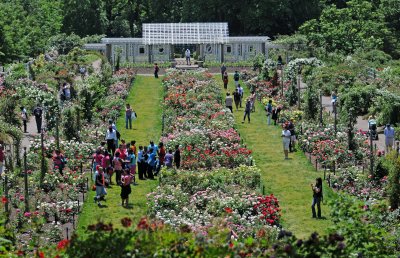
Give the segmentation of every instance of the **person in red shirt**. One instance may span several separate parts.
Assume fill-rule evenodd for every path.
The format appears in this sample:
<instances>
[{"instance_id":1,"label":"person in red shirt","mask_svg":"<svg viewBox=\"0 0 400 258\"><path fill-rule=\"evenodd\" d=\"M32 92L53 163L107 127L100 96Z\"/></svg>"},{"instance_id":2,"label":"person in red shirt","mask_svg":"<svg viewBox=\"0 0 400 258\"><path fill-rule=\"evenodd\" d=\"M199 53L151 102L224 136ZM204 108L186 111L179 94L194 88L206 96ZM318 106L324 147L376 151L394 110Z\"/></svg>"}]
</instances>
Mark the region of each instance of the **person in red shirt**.
<instances>
[{"instance_id":1,"label":"person in red shirt","mask_svg":"<svg viewBox=\"0 0 400 258\"><path fill-rule=\"evenodd\" d=\"M93 171L95 171L97 165L101 165L102 164L102 160L104 156L102 154L100 149L99 148L93 156Z\"/></svg>"},{"instance_id":2,"label":"person in red shirt","mask_svg":"<svg viewBox=\"0 0 400 258\"><path fill-rule=\"evenodd\" d=\"M52 160L53 158L54 169L58 169L60 174L63 176L63 169L65 165L66 161L65 162L65 157L63 155L60 151L61 150L56 150L54 154Z\"/></svg>"},{"instance_id":3,"label":"person in red shirt","mask_svg":"<svg viewBox=\"0 0 400 258\"><path fill-rule=\"evenodd\" d=\"M126 144L125 146L125 144L121 144L116 151L116 153L119 153L119 158L123 160L126 160L127 156Z\"/></svg>"}]
</instances>

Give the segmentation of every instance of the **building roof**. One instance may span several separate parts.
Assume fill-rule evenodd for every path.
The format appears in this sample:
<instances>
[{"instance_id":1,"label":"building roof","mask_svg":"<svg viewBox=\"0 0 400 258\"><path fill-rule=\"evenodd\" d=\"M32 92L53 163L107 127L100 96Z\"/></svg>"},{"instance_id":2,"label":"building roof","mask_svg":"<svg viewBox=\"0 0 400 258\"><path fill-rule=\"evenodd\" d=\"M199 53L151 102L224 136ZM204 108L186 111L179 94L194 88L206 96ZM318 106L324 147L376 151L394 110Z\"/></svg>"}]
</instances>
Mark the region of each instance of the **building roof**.
<instances>
[{"instance_id":1,"label":"building roof","mask_svg":"<svg viewBox=\"0 0 400 258\"><path fill-rule=\"evenodd\" d=\"M227 43L229 34L228 27L228 23L146 23L142 25L143 39L143 43L148 45L161 44L195 44L218 43Z\"/></svg>"},{"instance_id":2,"label":"building roof","mask_svg":"<svg viewBox=\"0 0 400 258\"><path fill-rule=\"evenodd\" d=\"M270 38L267 36L240 36L238 37L229 37L228 40L229 43L247 43L245 42L254 43L264 43L268 42Z\"/></svg>"},{"instance_id":3,"label":"building roof","mask_svg":"<svg viewBox=\"0 0 400 258\"><path fill-rule=\"evenodd\" d=\"M105 50L106 48L106 44L96 43L88 43L90 44L85 44L83 45L83 49L90 50Z\"/></svg>"}]
</instances>

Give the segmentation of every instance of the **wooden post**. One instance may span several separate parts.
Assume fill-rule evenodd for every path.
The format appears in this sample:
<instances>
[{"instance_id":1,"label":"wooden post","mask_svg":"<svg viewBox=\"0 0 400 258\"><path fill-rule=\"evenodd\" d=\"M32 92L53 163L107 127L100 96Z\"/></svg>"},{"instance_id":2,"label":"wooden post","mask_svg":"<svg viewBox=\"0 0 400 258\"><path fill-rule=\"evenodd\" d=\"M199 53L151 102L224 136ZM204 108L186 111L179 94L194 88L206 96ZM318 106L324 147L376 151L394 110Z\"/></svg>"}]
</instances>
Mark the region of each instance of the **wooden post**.
<instances>
[{"instance_id":1,"label":"wooden post","mask_svg":"<svg viewBox=\"0 0 400 258\"><path fill-rule=\"evenodd\" d=\"M300 76L298 73L297 77L298 76L297 82L298 86L298 110L300 110L301 103L299 102L301 102L300 99L300 83L301 85L300 80Z\"/></svg>"},{"instance_id":2,"label":"wooden post","mask_svg":"<svg viewBox=\"0 0 400 258\"><path fill-rule=\"evenodd\" d=\"M335 135L337 135L337 113L336 109L335 105L336 107L336 102L333 103L334 111L334 127Z\"/></svg>"},{"instance_id":3,"label":"wooden post","mask_svg":"<svg viewBox=\"0 0 400 258\"><path fill-rule=\"evenodd\" d=\"M374 163L373 146L373 138L371 130L370 131L370 158L370 174L373 175L374 169ZM376 147L376 144L375 145Z\"/></svg>"},{"instance_id":4,"label":"wooden post","mask_svg":"<svg viewBox=\"0 0 400 258\"><path fill-rule=\"evenodd\" d=\"M46 172L45 162L44 147L44 131L42 128L41 133L41 168L40 185L44 184L43 183Z\"/></svg>"},{"instance_id":5,"label":"wooden post","mask_svg":"<svg viewBox=\"0 0 400 258\"><path fill-rule=\"evenodd\" d=\"M56 146L57 150L60 150L60 141L59 136L60 138L59 133L59 116L60 115L56 114L56 129L55 127L56 131Z\"/></svg>"},{"instance_id":6,"label":"wooden post","mask_svg":"<svg viewBox=\"0 0 400 258\"><path fill-rule=\"evenodd\" d=\"M69 240L69 230L67 226L66 229L66 239Z\"/></svg>"},{"instance_id":7,"label":"wooden post","mask_svg":"<svg viewBox=\"0 0 400 258\"><path fill-rule=\"evenodd\" d=\"M320 91L320 125L323 126L323 114L322 110L323 112L322 99L322 91Z\"/></svg>"},{"instance_id":8,"label":"wooden post","mask_svg":"<svg viewBox=\"0 0 400 258\"><path fill-rule=\"evenodd\" d=\"M318 170L318 162L316 158L315 163L315 168L317 172Z\"/></svg>"},{"instance_id":9,"label":"wooden post","mask_svg":"<svg viewBox=\"0 0 400 258\"><path fill-rule=\"evenodd\" d=\"M263 184L262 190L262 194L265 195L265 186Z\"/></svg>"},{"instance_id":10,"label":"wooden post","mask_svg":"<svg viewBox=\"0 0 400 258\"><path fill-rule=\"evenodd\" d=\"M5 173L4 182L5 185L4 194L7 199L9 198L8 193L8 174L7 176L8 170L6 174ZM7 202L5 204L5 212L7 217L7 221L8 221L8 217L9 213L8 214L9 209L8 202L9 204L9 200L7 200Z\"/></svg>"},{"instance_id":11,"label":"wooden post","mask_svg":"<svg viewBox=\"0 0 400 258\"><path fill-rule=\"evenodd\" d=\"M24 190L25 196L24 195L25 204L25 212L29 212L29 196L28 181L27 164L27 158L26 147L24 147L24 155L23 153L24 161L24 184L25 192Z\"/></svg>"},{"instance_id":12,"label":"wooden post","mask_svg":"<svg viewBox=\"0 0 400 258\"><path fill-rule=\"evenodd\" d=\"M281 65L281 94L282 98L284 94L284 72L283 65Z\"/></svg>"}]
</instances>

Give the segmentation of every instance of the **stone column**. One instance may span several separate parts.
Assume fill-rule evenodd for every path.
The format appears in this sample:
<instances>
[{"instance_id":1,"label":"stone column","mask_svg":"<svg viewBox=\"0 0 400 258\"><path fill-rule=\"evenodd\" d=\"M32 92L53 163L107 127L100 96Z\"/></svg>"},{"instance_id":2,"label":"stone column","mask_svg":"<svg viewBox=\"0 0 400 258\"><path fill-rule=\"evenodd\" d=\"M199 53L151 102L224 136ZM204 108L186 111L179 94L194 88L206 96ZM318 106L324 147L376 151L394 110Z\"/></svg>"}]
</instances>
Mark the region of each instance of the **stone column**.
<instances>
[{"instance_id":1,"label":"stone column","mask_svg":"<svg viewBox=\"0 0 400 258\"><path fill-rule=\"evenodd\" d=\"M220 55L220 62L223 63L224 61L224 44L220 44L220 52L221 50Z\"/></svg>"},{"instance_id":2,"label":"stone column","mask_svg":"<svg viewBox=\"0 0 400 258\"><path fill-rule=\"evenodd\" d=\"M106 57L110 63L114 63L112 61L112 48L111 44L106 44L106 48L105 53Z\"/></svg>"},{"instance_id":3,"label":"stone column","mask_svg":"<svg viewBox=\"0 0 400 258\"><path fill-rule=\"evenodd\" d=\"M151 63L153 62L153 56L152 49L153 51L152 45L148 45L148 62Z\"/></svg>"}]
</instances>

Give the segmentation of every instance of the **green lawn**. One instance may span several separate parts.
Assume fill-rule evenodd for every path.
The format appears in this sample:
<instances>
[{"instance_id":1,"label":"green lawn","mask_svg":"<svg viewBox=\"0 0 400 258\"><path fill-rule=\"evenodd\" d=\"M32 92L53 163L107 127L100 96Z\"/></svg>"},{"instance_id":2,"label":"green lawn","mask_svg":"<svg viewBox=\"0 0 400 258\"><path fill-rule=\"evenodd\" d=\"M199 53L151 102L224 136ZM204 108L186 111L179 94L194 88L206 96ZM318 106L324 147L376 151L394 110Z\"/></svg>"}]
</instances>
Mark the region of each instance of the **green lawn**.
<instances>
[{"instance_id":1,"label":"green lawn","mask_svg":"<svg viewBox=\"0 0 400 258\"><path fill-rule=\"evenodd\" d=\"M163 95L163 89L161 85L161 79L156 79L152 77L138 76L135 81L127 100L135 110L138 116L137 120L133 122L133 130L125 130L125 123L123 114L117 122L117 127L121 134L121 137L127 141L136 140L136 146L143 145L148 145L151 139L158 143L161 133L161 117L162 112L160 103ZM77 234L83 234L87 226L101 220L106 223L112 223L119 228L121 218L126 217L132 218L137 221L146 214L147 207L146 200L146 194L152 191L158 185L158 181L147 180L145 181L138 180L138 186L133 186L130 200L131 207L127 209L121 206L120 191L120 187L114 185L112 188L107 189L108 193L106 197L105 207L99 208L93 199L96 192L90 191L89 198L84 204L83 211L80 215L77 230Z\"/></svg>"},{"instance_id":2,"label":"green lawn","mask_svg":"<svg viewBox=\"0 0 400 258\"><path fill-rule=\"evenodd\" d=\"M262 180L265 186L266 194L272 193L278 197L282 211L283 227L295 233L297 237L307 237L313 232L326 233L327 229L331 224L329 217L330 212L328 205L322 205L322 214L326 219L317 220L312 218L311 210L312 192L309 184L315 183L315 177L323 177L323 172L316 172L314 167L310 164L303 152L299 151L289 155L291 160L284 160L284 158L281 135L281 128L278 126L268 126L266 114L261 103L257 103L255 113L251 113L251 123L246 122L242 124L244 109L240 107L239 111L234 110L234 114L236 123L236 127L248 148L252 150L256 165L261 169L262 175ZM333 195L332 191L325 185L324 194L325 200L329 200ZM234 84L232 79L228 86L229 93L234 90ZM216 75L215 78L223 86L220 75ZM249 90L244 86L245 96L249 95Z\"/></svg>"}]
</instances>

